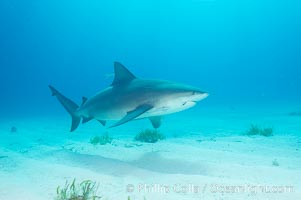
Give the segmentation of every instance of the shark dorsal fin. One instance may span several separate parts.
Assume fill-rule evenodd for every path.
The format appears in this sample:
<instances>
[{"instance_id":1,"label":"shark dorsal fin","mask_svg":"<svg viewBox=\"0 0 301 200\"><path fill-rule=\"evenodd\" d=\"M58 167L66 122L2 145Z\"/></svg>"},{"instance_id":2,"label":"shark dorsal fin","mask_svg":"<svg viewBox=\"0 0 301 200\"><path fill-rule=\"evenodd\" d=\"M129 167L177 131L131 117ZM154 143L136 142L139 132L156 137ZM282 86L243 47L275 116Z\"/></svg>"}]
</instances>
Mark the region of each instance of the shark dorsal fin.
<instances>
[{"instance_id":1,"label":"shark dorsal fin","mask_svg":"<svg viewBox=\"0 0 301 200\"><path fill-rule=\"evenodd\" d=\"M125 84L130 82L136 78L129 70L120 63L118 62L114 62L115 77L113 82L112 85L113 86L119 85L121 84Z\"/></svg>"}]
</instances>

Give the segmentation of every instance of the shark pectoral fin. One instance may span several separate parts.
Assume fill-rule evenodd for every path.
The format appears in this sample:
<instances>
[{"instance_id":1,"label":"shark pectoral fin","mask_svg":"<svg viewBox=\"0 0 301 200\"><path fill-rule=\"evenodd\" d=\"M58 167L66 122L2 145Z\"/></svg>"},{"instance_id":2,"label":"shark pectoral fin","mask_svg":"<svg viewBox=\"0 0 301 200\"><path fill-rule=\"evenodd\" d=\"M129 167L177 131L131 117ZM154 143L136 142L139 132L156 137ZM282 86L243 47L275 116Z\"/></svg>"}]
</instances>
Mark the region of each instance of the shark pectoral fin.
<instances>
[{"instance_id":1,"label":"shark pectoral fin","mask_svg":"<svg viewBox=\"0 0 301 200\"><path fill-rule=\"evenodd\" d=\"M118 126L123 124L136 118L149 110L153 108L153 106L145 104L146 105L141 105L139 106L135 109L127 113L128 114L121 119L121 120L114 124L115 125L110 126L110 128Z\"/></svg>"},{"instance_id":2,"label":"shark pectoral fin","mask_svg":"<svg viewBox=\"0 0 301 200\"><path fill-rule=\"evenodd\" d=\"M86 123L93 119L93 117L83 117L82 124Z\"/></svg>"},{"instance_id":3,"label":"shark pectoral fin","mask_svg":"<svg viewBox=\"0 0 301 200\"><path fill-rule=\"evenodd\" d=\"M120 63L118 62L114 62L114 66L115 74L114 80L112 84L112 86L114 86L128 83L137 78L125 67Z\"/></svg>"},{"instance_id":4,"label":"shark pectoral fin","mask_svg":"<svg viewBox=\"0 0 301 200\"><path fill-rule=\"evenodd\" d=\"M161 126L161 122L162 118L161 116L157 116L155 117L150 117L149 120L151 121L153 128L157 129L158 128Z\"/></svg>"},{"instance_id":5,"label":"shark pectoral fin","mask_svg":"<svg viewBox=\"0 0 301 200\"><path fill-rule=\"evenodd\" d=\"M106 121L104 120L96 120L99 122L104 126L106 125Z\"/></svg>"}]
</instances>

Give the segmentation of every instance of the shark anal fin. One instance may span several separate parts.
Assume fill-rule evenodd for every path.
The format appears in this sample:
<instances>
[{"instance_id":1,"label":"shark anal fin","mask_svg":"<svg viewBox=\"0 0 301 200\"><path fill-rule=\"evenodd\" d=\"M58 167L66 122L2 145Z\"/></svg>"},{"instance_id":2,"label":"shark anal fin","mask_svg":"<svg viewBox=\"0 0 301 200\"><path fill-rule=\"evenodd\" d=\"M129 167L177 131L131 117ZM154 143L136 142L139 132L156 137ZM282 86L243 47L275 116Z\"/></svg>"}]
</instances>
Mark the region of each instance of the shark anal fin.
<instances>
[{"instance_id":1,"label":"shark anal fin","mask_svg":"<svg viewBox=\"0 0 301 200\"><path fill-rule=\"evenodd\" d=\"M83 122L83 124L88 122L93 119L95 118L93 117L83 117L82 124ZM106 121L104 120L96 120L99 122L104 126L106 125Z\"/></svg>"},{"instance_id":2,"label":"shark anal fin","mask_svg":"<svg viewBox=\"0 0 301 200\"><path fill-rule=\"evenodd\" d=\"M118 126L123 124L136 118L149 110L153 108L153 106L145 104L146 105L141 105L139 106L135 109L127 113L128 114L121 119L121 120L114 124L115 125L110 126L110 128Z\"/></svg>"},{"instance_id":3,"label":"shark anal fin","mask_svg":"<svg viewBox=\"0 0 301 200\"><path fill-rule=\"evenodd\" d=\"M104 127L106 125L106 121L104 120L96 120L99 121Z\"/></svg>"},{"instance_id":4,"label":"shark anal fin","mask_svg":"<svg viewBox=\"0 0 301 200\"><path fill-rule=\"evenodd\" d=\"M125 67L120 63L118 62L114 62L114 66L115 76L112 85L113 86L124 84L128 83L137 78Z\"/></svg>"},{"instance_id":5,"label":"shark anal fin","mask_svg":"<svg viewBox=\"0 0 301 200\"><path fill-rule=\"evenodd\" d=\"M92 117L83 117L82 124L83 122L83 124L88 122L94 118Z\"/></svg>"},{"instance_id":6,"label":"shark anal fin","mask_svg":"<svg viewBox=\"0 0 301 200\"><path fill-rule=\"evenodd\" d=\"M150 117L149 120L151 121L153 128L157 129L158 128L161 126L161 122L162 118L161 116L156 116L154 117Z\"/></svg>"}]
</instances>

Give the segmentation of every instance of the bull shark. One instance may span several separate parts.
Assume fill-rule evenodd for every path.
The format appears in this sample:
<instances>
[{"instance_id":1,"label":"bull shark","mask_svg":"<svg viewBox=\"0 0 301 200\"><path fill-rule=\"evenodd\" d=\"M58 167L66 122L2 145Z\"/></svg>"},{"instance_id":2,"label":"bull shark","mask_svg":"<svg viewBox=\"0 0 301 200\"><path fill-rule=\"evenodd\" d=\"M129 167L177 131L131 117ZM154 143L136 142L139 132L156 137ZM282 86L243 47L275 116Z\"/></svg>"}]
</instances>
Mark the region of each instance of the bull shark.
<instances>
[{"instance_id":1,"label":"bull shark","mask_svg":"<svg viewBox=\"0 0 301 200\"><path fill-rule=\"evenodd\" d=\"M204 92L197 88L188 85L162 80L158 80L140 79L135 76L124 66L118 62L114 62L114 69L115 75L112 84L89 99L83 96L81 105L79 106L50 85L49 86L53 97L54 95L72 117L71 132L75 130L79 125L82 118L82 124L94 119L98 120L101 124L105 126L107 120L119 120L114 124L108 128L119 126L132 120L147 118L149 118L154 128L159 128L161 125L161 120L162 116L182 111L192 107L196 105L196 102L200 101L208 96L208 93Z\"/></svg>"}]
</instances>

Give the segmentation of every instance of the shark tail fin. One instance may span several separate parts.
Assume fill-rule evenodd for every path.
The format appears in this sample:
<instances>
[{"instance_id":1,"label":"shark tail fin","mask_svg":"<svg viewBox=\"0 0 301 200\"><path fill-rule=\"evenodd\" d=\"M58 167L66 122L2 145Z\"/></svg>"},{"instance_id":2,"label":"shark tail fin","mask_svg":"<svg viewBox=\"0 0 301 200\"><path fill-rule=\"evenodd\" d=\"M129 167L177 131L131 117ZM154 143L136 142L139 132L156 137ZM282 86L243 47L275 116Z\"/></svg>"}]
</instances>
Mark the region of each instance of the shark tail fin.
<instances>
[{"instance_id":1,"label":"shark tail fin","mask_svg":"<svg viewBox=\"0 0 301 200\"><path fill-rule=\"evenodd\" d=\"M76 114L77 108L78 110L78 105L71 100L66 97L60 93L60 92L50 85L49 86L49 87L52 93L52 96L56 96L58 100L63 106L70 115L71 115L72 119L71 132L75 130L77 130L76 129L80 123L81 117Z\"/></svg>"}]
</instances>

